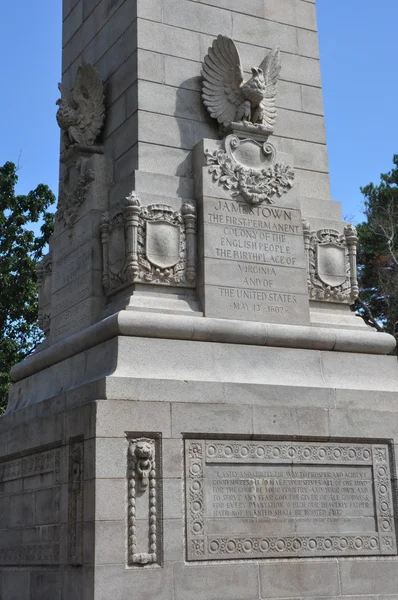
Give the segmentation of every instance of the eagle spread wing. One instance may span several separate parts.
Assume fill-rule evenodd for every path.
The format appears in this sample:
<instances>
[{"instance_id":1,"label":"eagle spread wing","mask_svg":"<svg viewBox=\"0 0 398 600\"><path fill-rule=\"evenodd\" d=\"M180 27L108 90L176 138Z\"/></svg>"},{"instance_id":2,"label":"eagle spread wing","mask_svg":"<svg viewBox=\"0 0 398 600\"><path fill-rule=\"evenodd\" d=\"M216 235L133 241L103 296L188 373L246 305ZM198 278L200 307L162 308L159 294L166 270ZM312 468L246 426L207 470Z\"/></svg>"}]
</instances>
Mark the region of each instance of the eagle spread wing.
<instances>
[{"instance_id":1,"label":"eagle spread wing","mask_svg":"<svg viewBox=\"0 0 398 600\"><path fill-rule=\"evenodd\" d=\"M280 50L278 46L277 48L269 52L261 64L259 69L262 69L265 83L265 89L263 95L263 99L261 104L262 108L262 116L266 124L272 127L275 123L277 110L275 104L277 89L277 83L279 74L281 69L280 58Z\"/></svg>"},{"instance_id":2,"label":"eagle spread wing","mask_svg":"<svg viewBox=\"0 0 398 600\"><path fill-rule=\"evenodd\" d=\"M98 72L90 64L84 63L78 67L74 89L72 93L60 84L59 86L62 96L57 103L60 107L57 114L57 120L60 127L65 133L65 142L67 147L72 143L90 146L94 144L103 126L105 117L105 105L104 88L102 80Z\"/></svg>"},{"instance_id":3,"label":"eagle spread wing","mask_svg":"<svg viewBox=\"0 0 398 600\"><path fill-rule=\"evenodd\" d=\"M202 71L203 81L202 97L210 115L218 120L218 122L226 126L235 119L237 108L245 101L241 91L241 87L243 80L243 71L240 58L239 53L233 40L226 36L219 35L214 41L208 52L204 60Z\"/></svg>"},{"instance_id":4,"label":"eagle spread wing","mask_svg":"<svg viewBox=\"0 0 398 600\"><path fill-rule=\"evenodd\" d=\"M75 139L77 143L84 144L89 146L94 144L101 130L104 123L105 113L105 103L103 83L101 77L94 67L84 62L78 69L76 79L75 85L72 96L75 104L78 117L78 121L77 125L71 128L70 132Z\"/></svg>"}]
</instances>

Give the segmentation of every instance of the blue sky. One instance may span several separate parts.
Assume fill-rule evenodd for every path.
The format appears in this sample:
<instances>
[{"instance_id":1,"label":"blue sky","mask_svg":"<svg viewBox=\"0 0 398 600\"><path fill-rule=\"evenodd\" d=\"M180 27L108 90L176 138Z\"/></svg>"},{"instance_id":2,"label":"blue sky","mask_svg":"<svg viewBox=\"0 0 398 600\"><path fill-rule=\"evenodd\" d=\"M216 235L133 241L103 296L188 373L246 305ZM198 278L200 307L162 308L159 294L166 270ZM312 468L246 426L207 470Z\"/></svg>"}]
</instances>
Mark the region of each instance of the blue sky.
<instances>
[{"instance_id":1,"label":"blue sky","mask_svg":"<svg viewBox=\"0 0 398 600\"><path fill-rule=\"evenodd\" d=\"M398 0L380 0L377 4L372 0L317 0L321 61L332 192L333 199L342 201L344 215L358 222L361 218L362 197L358 187L379 179L380 173L391 169L392 154L398 153L398 124L396 102L398 95L398 81L396 65L396 25L398 21ZM61 49L61 0L1 0L0 39L0 55L2 59L2 92L0 96L0 165L9 160L20 163L19 190L22 194L43 181L57 192L59 134L55 119L55 102L58 97L57 83L60 79Z\"/></svg>"}]
</instances>

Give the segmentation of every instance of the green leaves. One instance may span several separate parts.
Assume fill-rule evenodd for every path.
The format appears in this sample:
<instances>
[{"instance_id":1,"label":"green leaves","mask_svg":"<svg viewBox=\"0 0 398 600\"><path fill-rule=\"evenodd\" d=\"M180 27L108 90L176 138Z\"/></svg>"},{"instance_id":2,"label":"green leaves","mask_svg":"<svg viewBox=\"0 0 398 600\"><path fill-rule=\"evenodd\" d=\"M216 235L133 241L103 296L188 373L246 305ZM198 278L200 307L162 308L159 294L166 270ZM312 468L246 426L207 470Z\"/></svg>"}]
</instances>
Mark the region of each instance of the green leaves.
<instances>
[{"instance_id":1,"label":"green leaves","mask_svg":"<svg viewBox=\"0 0 398 600\"><path fill-rule=\"evenodd\" d=\"M360 291L360 298L365 305L367 310L359 302L355 307L369 324L377 325L389 333L394 333L396 324L398 320L398 155L394 155L393 160L394 168L389 172L380 176L380 182L377 186L371 183L361 189L365 199L365 215L367 220L357 227L359 239L358 260Z\"/></svg>"},{"instance_id":2,"label":"green leaves","mask_svg":"<svg viewBox=\"0 0 398 600\"><path fill-rule=\"evenodd\" d=\"M18 181L16 165L8 161L0 169L0 412L6 408L9 383L9 372L12 366L30 354L42 339L42 334L37 324L37 300L36 263L42 256L53 230L54 215L46 210L55 202L55 196L47 186L40 184L26 195L15 195L15 187ZM31 229L32 223L42 222L38 235Z\"/></svg>"}]
</instances>

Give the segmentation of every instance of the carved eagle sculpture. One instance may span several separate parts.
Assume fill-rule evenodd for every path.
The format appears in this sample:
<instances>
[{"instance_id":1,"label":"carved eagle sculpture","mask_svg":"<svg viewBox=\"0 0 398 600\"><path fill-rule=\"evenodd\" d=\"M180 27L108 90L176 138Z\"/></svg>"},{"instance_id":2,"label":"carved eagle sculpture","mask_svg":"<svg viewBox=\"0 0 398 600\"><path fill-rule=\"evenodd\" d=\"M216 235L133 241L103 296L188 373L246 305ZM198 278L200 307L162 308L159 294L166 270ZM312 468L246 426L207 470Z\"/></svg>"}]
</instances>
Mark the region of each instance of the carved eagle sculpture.
<instances>
[{"instance_id":1,"label":"carved eagle sculpture","mask_svg":"<svg viewBox=\"0 0 398 600\"><path fill-rule=\"evenodd\" d=\"M78 67L74 88L71 92L61 84L58 85L62 97L55 103L59 106L56 117L59 126L63 132L64 145L66 149L75 144L86 146L94 145L104 125L105 113L105 105L104 86L101 77L94 67L86 62Z\"/></svg>"},{"instance_id":2,"label":"carved eagle sculpture","mask_svg":"<svg viewBox=\"0 0 398 600\"><path fill-rule=\"evenodd\" d=\"M262 130L272 134L277 111L275 104L277 88L277 82L281 67L280 62L280 52L278 47L267 54L259 68L252 68L252 77L243 84L244 78L239 52L233 40L226 36L219 35L214 41L205 58L202 69L203 83L202 95L204 103L212 117L226 128L232 123L241 122L258 126Z\"/></svg>"}]
</instances>

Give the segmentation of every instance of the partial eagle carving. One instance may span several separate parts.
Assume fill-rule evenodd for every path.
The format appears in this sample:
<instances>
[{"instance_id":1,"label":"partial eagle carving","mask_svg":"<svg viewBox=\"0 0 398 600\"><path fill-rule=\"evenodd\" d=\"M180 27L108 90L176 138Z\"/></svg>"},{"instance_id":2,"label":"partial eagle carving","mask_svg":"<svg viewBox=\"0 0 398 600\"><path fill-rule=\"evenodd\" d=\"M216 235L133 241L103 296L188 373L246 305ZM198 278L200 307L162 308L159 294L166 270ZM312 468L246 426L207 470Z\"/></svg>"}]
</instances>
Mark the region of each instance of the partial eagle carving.
<instances>
[{"instance_id":1,"label":"partial eagle carving","mask_svg":"<svg viewBox=\"0 0 398 600\"><path fill-rule=\"evenodd\" d=\"M63 137L65 149L75 144L91 147L95 144L104 124L105 114L105 106L104 85L99 74L93 66L88 63L84 63L78 68L74 88L72 93L61 84L58 86L62 96L56 103L59 107L56 117L59 126L63 132Z\"/></svg>"},{"instance_id":2,"label":"partial eagle carving","mask_svg":"<svg viewBox=\"0 0 398 600\"><path fill-rule=\"evenodd\" d=\"M281 69L279 48L271 50L258 68L252 67L252 77L244 83L244 75L239 52L233 40L226 36L219 35L214 41L204 60L202 71L203 81L203 100L211 116L216 119L226 129L230 127L269 135L273 132L277 111L275 104L278 78Z\"/></svg>"}]
</instances>

